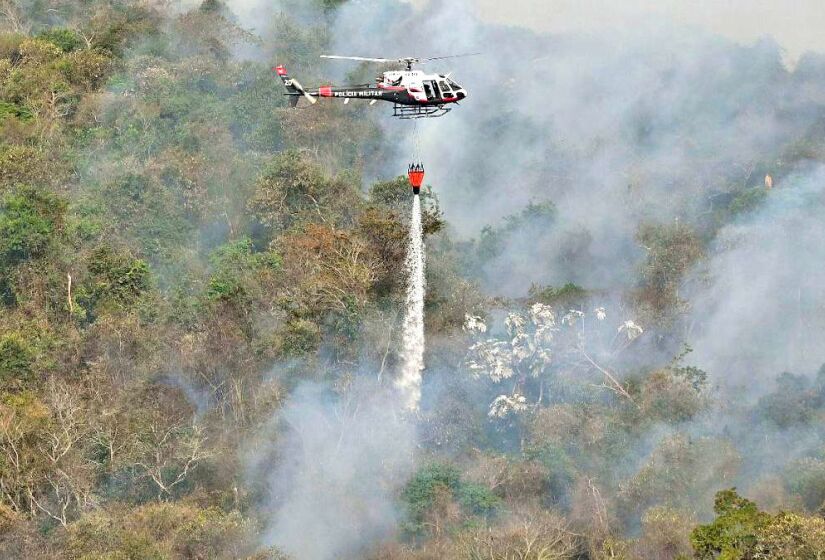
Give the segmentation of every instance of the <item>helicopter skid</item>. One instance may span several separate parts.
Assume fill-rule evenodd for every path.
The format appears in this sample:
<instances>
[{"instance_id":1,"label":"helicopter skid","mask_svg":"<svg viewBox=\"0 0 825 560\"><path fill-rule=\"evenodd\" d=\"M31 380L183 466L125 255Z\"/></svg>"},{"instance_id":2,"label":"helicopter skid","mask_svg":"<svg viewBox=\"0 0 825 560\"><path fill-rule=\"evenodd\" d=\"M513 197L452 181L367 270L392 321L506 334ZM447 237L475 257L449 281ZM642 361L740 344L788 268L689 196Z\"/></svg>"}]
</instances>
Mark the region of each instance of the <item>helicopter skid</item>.
<instances>
[{"instance_id":1,"label":"helicopter skid","mask_svg":"<svg viewBox=\"0 0 825 560\"><path fill-rule=\"evenodd\" d=\"M448 113L451 109L441 105L434 106L432 105L404 105L396 103L394 106L394 111L393 116L403 120L409 119L430 118L434 118L443 116Z\"/></svg>"}]
</instances>

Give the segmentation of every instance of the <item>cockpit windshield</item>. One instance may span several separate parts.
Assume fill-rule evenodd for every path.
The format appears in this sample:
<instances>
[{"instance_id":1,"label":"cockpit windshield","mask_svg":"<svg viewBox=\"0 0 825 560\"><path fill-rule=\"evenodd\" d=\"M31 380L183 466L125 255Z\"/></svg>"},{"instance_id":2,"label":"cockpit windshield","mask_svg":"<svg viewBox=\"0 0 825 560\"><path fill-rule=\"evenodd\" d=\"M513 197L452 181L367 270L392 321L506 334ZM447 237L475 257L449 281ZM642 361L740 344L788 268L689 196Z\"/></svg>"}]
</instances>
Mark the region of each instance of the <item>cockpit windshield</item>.
<instances>
[{"instance_id":1,"label":"cockpit windshield","mask_svg":"<svg viewBox=\"0 0 825 560\"><path fill-rule=\"evenodd\" d=\"M447 81L454 91L461 89L461 86L460 86L455 82L452 80L448 78L447 77Z\"/></svg>"}]
</instances>

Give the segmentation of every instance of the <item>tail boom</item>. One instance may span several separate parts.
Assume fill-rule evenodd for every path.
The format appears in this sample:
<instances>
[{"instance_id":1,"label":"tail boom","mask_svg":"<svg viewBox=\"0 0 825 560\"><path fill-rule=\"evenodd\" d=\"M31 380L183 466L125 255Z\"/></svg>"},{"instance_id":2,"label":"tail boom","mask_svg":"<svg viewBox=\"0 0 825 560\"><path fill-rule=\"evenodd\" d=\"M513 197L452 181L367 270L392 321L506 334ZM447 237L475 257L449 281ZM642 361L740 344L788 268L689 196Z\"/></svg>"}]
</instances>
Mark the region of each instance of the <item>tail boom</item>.
<instances>
[{"instance_id":1,"label":"tail boom","mask_svg":"<svg viewBox=\"0 0 825 560\"><path fill-rule=\"evenodd\" d=\"M415 99L405 87L389 87L360 85L337 87L329 85L307 90L295 79L289 77L286 68L281 64L272 69L281 79L287 91L286 95L290 97L290 106L295 107L302 96L308 99L310 103L315 104L319 98L336 98L348 101L352 99L361 99L369 101L373 104L378 101L384 101L406 105L420 105L419 101Z\"/></svg>"},{"instance_id":2,"label":"tail boom","mask_svg":"<svg viewBox=\"0 0 825 560\"><path fill-rule=\"evenodd\" d=\"M283 65L279 65L273 69L281 79L288 93L287 94L290 98L289 102L291 107L295 107L297 104L300 97L302 96L308 99L313 104L317 102L316 98L305 90L298 81L289 77L286 69Z\"/></svg>"}]
</instances>

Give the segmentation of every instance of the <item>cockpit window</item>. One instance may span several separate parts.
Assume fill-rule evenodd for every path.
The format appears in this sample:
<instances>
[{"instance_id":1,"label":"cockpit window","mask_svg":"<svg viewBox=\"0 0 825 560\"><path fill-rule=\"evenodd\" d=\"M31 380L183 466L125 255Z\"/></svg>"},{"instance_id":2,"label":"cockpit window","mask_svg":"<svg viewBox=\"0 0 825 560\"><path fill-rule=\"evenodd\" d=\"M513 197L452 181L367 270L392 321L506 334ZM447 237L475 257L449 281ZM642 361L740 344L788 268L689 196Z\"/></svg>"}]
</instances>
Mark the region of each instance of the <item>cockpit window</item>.
<instances>
[{"instance_id":1,"label":"cockpit window","mask_svg":"<svg viewBox=\"0 0 825 560\"><path fill-rule=\"evenodd\" d=\"M457 90L461 89L461 86L460 86L456 83L450 79L448 77L447 81L454 91Z\"/></svg>"},{"instance_id":2,"label":"cockpit window","mask_svg":"<svg viewBox=\"0 0 825 560\"><path fill-rule=\"evenodd\" d=\"M442 93L446 94L450 93L450 88L445 81L440 81L439 84L440 88L442 91Z\"/></svg>"}]
</instances>

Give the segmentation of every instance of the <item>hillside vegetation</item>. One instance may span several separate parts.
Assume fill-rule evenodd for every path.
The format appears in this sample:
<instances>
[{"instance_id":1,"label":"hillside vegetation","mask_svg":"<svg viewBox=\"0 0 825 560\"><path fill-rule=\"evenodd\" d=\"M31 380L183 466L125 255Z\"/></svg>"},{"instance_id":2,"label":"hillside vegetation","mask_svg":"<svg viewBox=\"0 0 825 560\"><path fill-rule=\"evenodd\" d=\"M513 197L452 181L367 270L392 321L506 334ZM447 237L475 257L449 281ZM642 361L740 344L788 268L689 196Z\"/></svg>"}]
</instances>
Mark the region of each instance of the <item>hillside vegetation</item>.
<instances>
[{"instance_id":1,"label":"hillside vegetation","mask_svg":"<svg viewBox=\"0 0 825 560\"><path fill-rule=\"evenodd\" d=\"M310 110L290 110L270 66L286 59L307 84L320 80L319 54L331 46L333 17L343 1L306 2L315 20L281 15L251 32L218 0L176 10L142 1L0 0L0 552L1 558L138 559L287 559L272 535L272 515L282 506L269 473L297 461L277 445L289 428L277 419L298 388L314 385L355 419L362 380L390 386L399 358L409 194L405 177L372 182L394 145L366 105L319 104ZM536 285L518 297L503 297L478 283L515 241L553 230L560 211L546 199L485 228L475 239L457 238L432 189L425 189L427 368L424 405L414 421L417 453L414 468L391 492L398 530L329 557L384 559L822 559L825 547L825 373L783 372L772 387L750 401L719 390L711 374L692 364L685 336L689 287L705 280L703 267L722 227L763 208L774 192L753 183L754 170L714 208L692 208L683 220L644 220L635 231L641 262L626 286ZM806 131L753 166L786 170L825 161L824 110L816 108ZM564 238L561 251L570 267L586 266L587 231ZM364 487L383 486L366 471L346 474Z\"/></svg>"}]
</instances>

